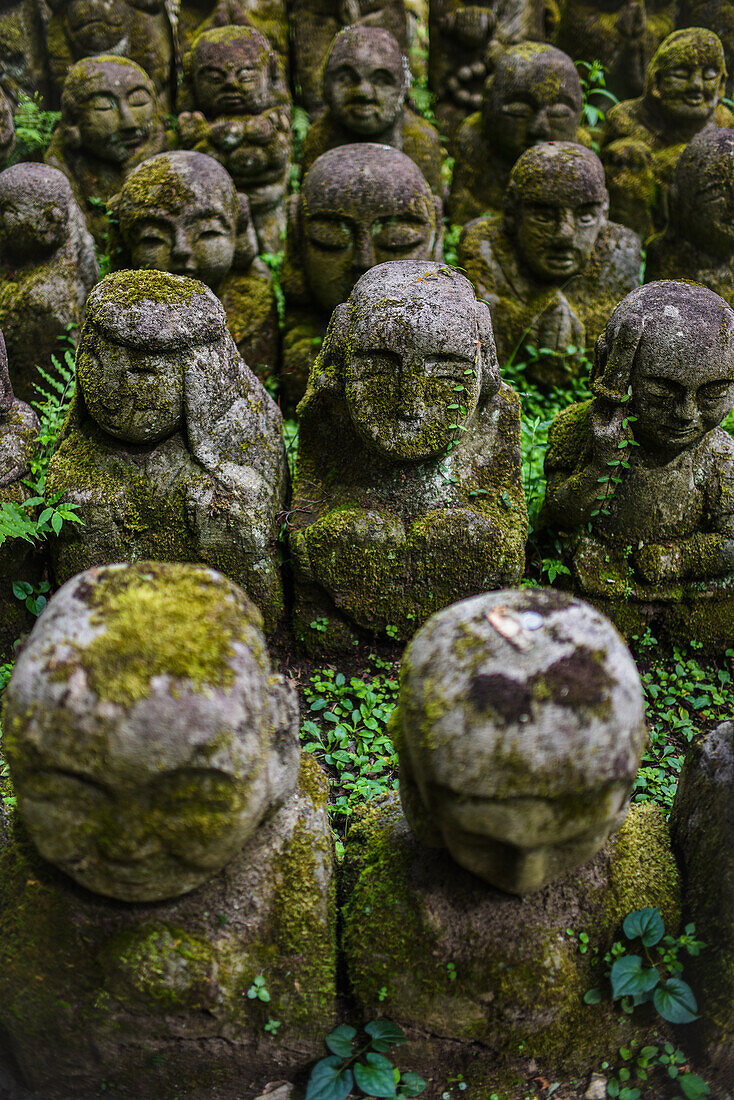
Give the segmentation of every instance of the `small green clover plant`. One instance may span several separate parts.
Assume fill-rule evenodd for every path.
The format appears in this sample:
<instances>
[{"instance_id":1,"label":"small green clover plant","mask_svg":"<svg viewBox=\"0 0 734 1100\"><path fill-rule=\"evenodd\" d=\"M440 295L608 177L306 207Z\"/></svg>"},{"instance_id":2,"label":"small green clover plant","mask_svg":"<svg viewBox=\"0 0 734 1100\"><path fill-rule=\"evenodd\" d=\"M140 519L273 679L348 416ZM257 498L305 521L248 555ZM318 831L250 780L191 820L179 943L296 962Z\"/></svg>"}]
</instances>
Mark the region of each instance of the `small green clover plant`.
<instances>
[{"instance_id":1,"label":"small green clover plant","mask_svg":"<svg viewBox=\"0 0 734 1100\"><path fill-rule=\"evenodd\" d=\"M406 1036L398 1026L387 1020L381 1019L366 1024L364 1030L369 1038L361 1043L357 1039L357 1029L345 1024L340 1025L327 1036L324 1043L333 1054L320 1060L312 1069L306 1091L305 1100L345 1100L357 1089L359 1095L377 1098L406 1098L418 1096L426 1089L426 1082L413 1072L401 1073L384 1054L391 1048L406 1041Z\"/></svg>"},{"instance_id":2,"label":"small green clover plant","mask_svg":"<svg viewBox=\"0 0 734 1100\"><path fill-rule=\"evenodd\" d=\"M270 1001L270 995L266 985L266 981L263 975L261 974L256 976L247 991L247 997L250 999L257 999L266 1003Z\"/></svg>"}]
</instances>

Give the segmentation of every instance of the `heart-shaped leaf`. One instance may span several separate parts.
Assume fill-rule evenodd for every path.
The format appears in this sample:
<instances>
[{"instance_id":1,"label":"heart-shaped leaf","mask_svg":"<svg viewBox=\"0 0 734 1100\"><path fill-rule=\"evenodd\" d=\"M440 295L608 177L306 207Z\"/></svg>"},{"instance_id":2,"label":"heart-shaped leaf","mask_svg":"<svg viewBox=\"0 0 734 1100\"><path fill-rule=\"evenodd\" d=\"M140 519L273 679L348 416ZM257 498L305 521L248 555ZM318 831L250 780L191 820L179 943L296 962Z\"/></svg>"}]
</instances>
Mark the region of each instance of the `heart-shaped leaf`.
<instances>
[{"instance_id":1,"label":"heart-shaped leaf","mask_svg":"<svg viewBox=\"0 0 734 1100\"><path fill-rule=\"evenodd\" d=\"M693 992L688 984L680 978L673 977L660 984L656 990L653 998L656 1009L663 1018L672 1023L679 1024L691 1022L697 1019L697 1003Z\"/></svg>"},{"instance_id":2,"label":"heart-shaped leaf","mask_svg":"<svg viewBox=\"0 0 734 1100\"><path fill-rule=\"evenodd\" d=\"M351 1069L342 1069L343 1062L340 1057L331 1056L320 1060L313 1068L307 1087L305 1100L345 1100L352 1091L354 1084L354 1077Z\"/></svg>"},{"instance_id":3,"label":"heart-shaped leaf","mask_svg":"<svg viewBox=\"0 0 734 1100\"><path fill-rule=\"evenodd\" d=\"M393 1046L406 1042L406 1036L400 1027L388 1020L382 1019L372 1021L365 1025L365 1031L372 1037L372 1046L375 1051L384 1052Z\"/></svg>"},{"instance_id":4,"label":"heart-shaped leaf","mask_svg":"<svg viewBox=\"0 0 734 1100\"><path fill-rule=\"evenodd\" d=\"M623 923L624 934L631 940L639 937L644 945L648 947L658 944L665 933L665 928L663 920L657 907L650 907L638 910L628 914Z\"/></svg>"},{"instance_id":5,"label":"heart-shaped leaf","mask_svg":"<svg viewBox=\"0 0 734 1100\"><path fill-rule=\"evenodd\" d=\"M368 1052L365 1056L364 1063L357 1063L354 1067L354 1077L359 1088L369 1096L383 1098L396 1096L396 1088L393 1067L389 1060L379 1053Z\"/></svg>"},{"instance_id":6,"label":"heart-shaped leaf","mask_svg":"<svg viewBox=\"0 0 734 1100\"><path fill-rule=\"evenodd\" d=\"M420 1095L426 1089L427 1085L426 1081L418 1075L410 1071L402 1074L399 1081L400 1090L401 1094L407 1097L414 1097Z\"/></svg>"},{"instance_id":7,"label":"heart-shaped leaf","mask_svg":"<svg viewBox=\"0 0 734 1100\"><path fill-rule=\"evenodd\" d=\"M625 996L645 995L658 985L660 979L657 970L653 968L643 968L643 962L642 957L625 955L615 961L611 970L612 995L614 999Z\"/></svg>"},{"instance_id":8,"label":"heart-shaped leaf","mask_svg":"<svg viewBox=\"0 0 734 1100\"><path fill-rule=\"evenodd\" d=\"M357 1033L356 1029L343 1023L333 1030L325 1039L325 1044L332 1053L343 1058L352 1056L353 1051L353 1041Z\"/></svg>"}]
</instances>

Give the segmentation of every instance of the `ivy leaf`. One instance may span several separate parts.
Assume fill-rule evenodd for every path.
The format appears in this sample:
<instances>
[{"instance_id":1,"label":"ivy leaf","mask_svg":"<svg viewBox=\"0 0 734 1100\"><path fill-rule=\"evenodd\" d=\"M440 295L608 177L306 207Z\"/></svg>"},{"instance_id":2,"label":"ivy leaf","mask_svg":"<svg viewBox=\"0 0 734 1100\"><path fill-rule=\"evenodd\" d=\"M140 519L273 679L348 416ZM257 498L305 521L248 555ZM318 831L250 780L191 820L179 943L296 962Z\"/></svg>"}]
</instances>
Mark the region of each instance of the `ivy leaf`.
<instances>
[{"instance_id":1,"label":"ivy leaf","mask_svg":"<svg viewBox=\"0 0 734 1100\"><path fill-rule=\"evenodd\" d=\"M649 947L653 946L660 942L665 932L664 922L657 907L642 908L627 915L623 923L624 934L631 940L640 937L644 946Z\"/></svg>"},{"instance_id":2,"label":"ivy leaf","mask_svg":"<svg viewBox=\"0 0 734 1100\"><path fill-rule=\"evenodd\" d=\"M353 1041L357 1034L356 1029L343 1023L333 1030L325 1039L325 1044L332 1053L346 1059L351 1056L353 1052Z\"/></svg>"},{"instance_id":3,"label":"ivy leaf","mask_svg":"<svg viewBox=\"0 0 734 1100\"><path fill-rule=\"evenodd\" d=\"M427 1086L426 1081L418 1075L410 1071L402 1074L399 1081L401 1093L407 1097L414 1097L419 1095L424 1091Z\"/></svg>"},{"instance_id":4,"label":"ivy leaf","mask_svg":"<svg viewBox=\"0 0 734 1100\"><path fill-rule=\"evenodd\" d=\"M343 1063L341 1058L333 1056L321 1060L313 1067L306 1090L305 1100L345 1100L353 1090L354 1078L351 1069L342 1069Z\"/></svg>"},{"instance_id":5,"label":"ivy leaf","mask_svg":"<svg viewBox=\"0 0 734 1100\"><path fill-rule=\"evenodd\" d=\"M383 1098L396 1096L396 1086L394 1076L393 1067L389 1060L381 1054L369 1052L365 1055L365 1063L357 1063L354 1067L354 1077L359 1088L369 1096ZM311 1100L307 1095L306 1100Z\"/></svg>"},{"instance_id":6,"label":"ivy leaf","mask_svg":"<svg viewBox=\"0 0 734 1100\"><path fill-rule=\"evenodd\" d=\"M660 979L657 970L643 967L643 961L640 956L632 955L625 955L615 961L611 970L612 995L614 999L625 996L635 996L647 994L658 985Z\"/></svg>"},{"instance_id":7,"label":"ivy leaf","mask_svg":"<svg viewBox=\"0 0 734 1100\"><path fill-rule=\"evenodd\" d=\"M390 1021L385 1019L372 1021L365 1025L365 1031L372 1037L372 1046L375 1051L384 1052L393 1046L406 1042L406 1037L401 1028Z\"/></svg>"},{"instance_id":8,"label":"ivy leaf","mask_svg":"<svg viewBox=\"0 0 734 1100\"><path fill-rule=\"evenodd\" d=\"M671 977L656 989L653 1000L658 1013L669 1022L679 1024L691 1022L697 1019L697 1003L693 992L688 984L680 978Z\"/></svg>"}]
</instances>

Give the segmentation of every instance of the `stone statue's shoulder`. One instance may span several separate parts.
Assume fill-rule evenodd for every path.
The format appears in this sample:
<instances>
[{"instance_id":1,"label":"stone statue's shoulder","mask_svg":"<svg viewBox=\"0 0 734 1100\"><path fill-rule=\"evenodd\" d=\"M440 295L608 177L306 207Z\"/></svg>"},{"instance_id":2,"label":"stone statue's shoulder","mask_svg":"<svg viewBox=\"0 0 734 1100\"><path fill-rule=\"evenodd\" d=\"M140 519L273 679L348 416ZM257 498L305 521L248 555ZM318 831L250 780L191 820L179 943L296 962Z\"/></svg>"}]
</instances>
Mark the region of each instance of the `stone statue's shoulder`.
<instances>
[{"instance_id":1,"label":"stone statue's shoulder","mask_svg":"<svg viewBox=\"0 0 734 1100\"><path fill-rule=\"evenodd\" d=\"M592 401L587 401L574 404L559 412L550 427L548 437L548 448L545 461L546 474L555 470L573 469L584 450L588 438Z\"/></svg>"}]
</instances>

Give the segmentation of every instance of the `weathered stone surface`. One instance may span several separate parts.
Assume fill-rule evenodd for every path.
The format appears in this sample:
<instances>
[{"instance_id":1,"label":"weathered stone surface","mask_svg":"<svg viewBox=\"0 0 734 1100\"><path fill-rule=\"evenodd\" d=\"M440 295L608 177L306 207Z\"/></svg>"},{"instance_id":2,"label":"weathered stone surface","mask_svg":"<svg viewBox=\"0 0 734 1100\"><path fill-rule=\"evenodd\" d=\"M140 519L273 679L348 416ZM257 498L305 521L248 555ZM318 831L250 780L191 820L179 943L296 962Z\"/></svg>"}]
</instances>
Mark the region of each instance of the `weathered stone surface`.
<instances>
[{"instance_id":1,"label":"weathered stone surface","mask_svg":"<svg viewBox=\"0 0 734 1100\"><path fill-rule=\"evenodd\" d=\"M677 18L678 28L703 27L715 32L721 40L729 72L727 82L727 95L730 96L734 90L734 8L730 0L681 0Z\"/></svg>"},{"instance_id":2,"label":"weathered stone surface","mask_svg":"<svg viewBox=\"0 0 734 1100\"><path fill-rule=\"evenodd\" d=\"M278 357L278 317L271 273L257 255L257 245L246 194L238 193L231 178L222 165L209 156L195 152L177 151L152 157L134 170L110 206L119 229L112 250L115 268L157 269L202 280L217 294L225 309L229 329L243 358L260 379L274 375Z\"/></svg>"},{"instance_id":3,"label":"weathered stone surface","mask_svg":"<svg viewBox=\"0 0 734 1100\"><path fill-rule=\"evenodd\" d=\"M48 389L36 368L51 369L50 355L62 356L64 347L60 340L77 339L87 296L99 276L94 244L67 178L57 169L40 164L22 162L0 172L0 321L6 336L14 389L24 401L38 400L35 382Z\"/></svg>"},{"instance_id":4,"label":"weathered stone surface","mask_svg":"<svg viewBox=\"0 0 734 1100\"><path fill-rule=\"evenodd\" d=\"M552 590L529 589L494 592L463 601L435 614L411 641L402 662L399 706L391 721L400 759L400 789L404 812L418 839L431 846L446 848L457 863L499 889L521 895L540 889L591 860L628 814L629 799L647 737L642 689L634 660L612 624L588 604Z\"/></svg>"},{"instance_id":5,"label":"weathered stone surface","mask_svg":"<svg viewBox=\"0 0 734 1100\"><path fill-rule=\"evenodd\" d=\"M699 1019L685 1029L691 1038L691 1048L706 1067L707 1080L714 1078L723 1088L730 1088L734 1073L734 723L728 722L720 725L691 747L683 767L670 820L671 833L683 878L683 909L685 919L696 923L696 936L708 945L702 954L686 962L686 978L692 983L701 1010Z\"/></svg>"},{"instance_id":6,"label":"weathered stone surface","mask_svg":"<svg viewBox=\"0 0 734 1100\"><path fill-rule=\"evenodd\" d=\"M274 630L283 612L283 596L277 561L275 516L285 503L287 469L280 411L238 354L227 328L224 311L212 292L199 282L163 272L139 271L109 275L91 294L76 361L78 389L62 440L48 467L47 490L77 503L84 525L65 524L51 552L55 575L60 582L91 566L126 560L192 561L208 563L242 585L263 613L267 630Z\"/></svg>"},{"instance_id":7,"label":"weathered stone surface","mask_svg":"<svg viewBox=\"0 0 734 1100\"><path fill-rule=\"evenodd\" d=\"M87 218L88 227L99 244L103 244L107 231L106 217L97 200L106 201L119 191L129 171L138 164L164 149L166 144L161 109L153 84L142 68L128 59L110 55L80 61L69 70L64 83L61 104L62 117L45 157L47 163L63 172L69 178L75 198Z\"/></svg>"},{"instance_id":8,"label":"weathered stone surface","mask_svg":"<svg viewBox=\"0 0 734 1100\"><path fill-rule=\"evenodd\" d=\"M9 375L7 355L3 336L0 330L0 503L13 503L20 504L32 495L32 490L22 483L29 475L29 469L39 425L36 415L28 405L15 397ZM19 538L8 538L0 549L0 659L12 660L14 642L31 624L31 618L23 603L13 595L12 586L17 581L38 582L42 572L42 564L30 544Z\"/></svg>"},{"instance_id":9,"label":"weathered stone surface","mask_svg":"<svg viewBox=\"0 0 734 1100\"><path fill-rule=\"evenodd\" d=\"M48 59L51 78L57 95L61 93L67 72L79 60L103 55L115 55L128 58L137 64L148 74L165 109L170 111L174 100L174 38L165 0L48 0L52 13L48 28Z\"/></svg>"},{"instance_id":10,"label":"weathered stone surface","mask_svg":"<svg viewBox=\"0 0 734 1100\"><path fill-rule=\"evenodd\" d=\"M571 58L549 45L525 42L510 49L499 58L493 76L486 82L481 109L468 117L458 130L455 168L449 205L450 222L462 225L480 215L501 211L504 195L513 165L525 150L538 143L550 141L575 141L582 114L582 95L579 76Z\"/></svg>"},{"instance_id":11,"label":"weathered stone surface","mask_svg":"<svg viewBox=\"0 0 734 1100\"><path fill-rule=\"evenodd\" d=\"M613 142L617 176L624 164L626 178L618 178L612 197L611 216L621 222L629 211L643 196L649 199L648 215L654 227L661 228L666 224L668 190L679 157L686 143L708 126L733 126L734 118L720 100L724 97L727 72L721 42L713 32L696 27L671 33L659 46L648 68L643 96L616 104L607 114L601 154L604 161L607 149ZM641 161L634 144L621 144L621 138L646 146L652 154L652 170L656 185L651 196L646 189L647 166Z\"/></svg>"},{"instance_id":12,"label":"weathered stone surface","mask_svg":"<svg viewBox=\"0 0 734 1100\"><path fill-rule=\"evenodd\" d=\"M289 6L293 55L293 74L297 99L311 113L323 107L322 74L325 60L333 39L340 30L350 25L381 27L393 33L403 51L407 51L407 20L404 0L292 0Z\"/></svg>"},{"instance_id":13,"label":"weathered stone surface","mask_svg":"<svg viewBox=\"0 0 734 1100\"><path fill-rule=\"evenodd\" d=\"M291 197L282 283L287 302L282 371L282 388L286 404L293 408L305 392L311 366L318 354L332 310L347 299L359 277L375 265L397 259L442 260L442 207L415 163L403 153L392 147L370 143L360 143L340 147L323 154L306 174L300 193Z\"/></svg>"},{"instance_id":14,"label":"weathered stone surface","mask_svg":"<svg viewBox=\"0 0 734 1100\"><path fill-rule=\"evenodd\" d=\"M504 217L501 222L492 216L476 219L463 230L458 252L459 262L474 285L478 296L489 303L500 364L523 357L526 344L558 351L557 359L547 356L529 367L528 376L540 386L563 385L584 358L566 355L567 345L592 347L617 301L638 285L642 257L639 238L631 230L607 220L609 198L604 181L604 170L597 156L585 147L564 141L536 145L524 152L513 168L504 201Z\"/></svg>"},{"instance_id":15,"label":"weathered stone surface","mask_svg":"<svg viewBox=\"0 0 734 1100\"><path fill-rule=\"evenodd\" d=\"M299 412L301 422L299 464L289 521L296 587L295 618L297 636L306 647L327 649L349 644L358 628L406 639L435 610L465 596L517 582L522 572L528 519L520 473L518 396L499 379L488 308L477 301L467 280L453 269L429 262L402 261L379 265L360 279L346 303L337 307ZM312 620L328 620L326 632L310 628Z\"/></svg>"},{"instance_id":16,"label":"weathered stone surface","mask_svg":"<svg viewBox=\"0 0 734 1100\"><path fill-rule=\"evenodd\" d=\"M324 96L327 109L310 126L303 143L302 172L307 172L319 156L335 147L361 141L375 142L401 149L418 165L435 194L442 196L444 188L441 171L443 152L436 129L407 108L406 101L409 78L407 60L393 34L381 28L358 26L345 29L336 37L326 58L324 74Z\"/></svg>"},{"instance_id":17,"label":"weathered stone surface","mask_svg":"<svg viewBox=\"0 0 734 1100\"><path fill-rule=\"evenodd\" d=\"M734 286L732 282L732 262L734 258L734 227L730 213L734 199L734 129L709 128L692 140L682 154L678 162L670 197L670 219L665 231L651 240L647 250L646 280L680 279L704 284L734 305Z\"/></svg>"},{"instance_id":18,"label":"weathered stone surface","mask_svg":"<svg viewBox=\"0 0 734 1100\"><path fill-rule=\"evenodd\" d=\"M12 106L10 101L0 86L0 168L4 167L11 155L15 146L15 133Z\"/></svg>"},{"instance_id":19,"label":"weathered stone surface","mask_svg":"<svg viewBox=\"0 0 734 1100\"><path fill-rule=\"evenodd\" d=\"M287 71L289 59L289 27L286 0L182 0L180 10L180 34L186 49L190 47L196 35L217 27L242 26L251 26L263 34L281 58Z\"/></svg>"},{"instance_id":20,"label":"weathered stone surface","mask_svg":"<svg viewBox=\"0 0 734 1100\"><path fill-rule=\"evenodd\" d=\"M718 294L700 286L664 281L637 288L617 307L597 345L590 386L595 398L561 411L550 430L546 466L547 484L545 511L548 522L562 533L576 590L609 614L624 634L642 633L649 624L656 636L675 641L693 638L715 653L729 647L734 629L734 441L719 425L734 405L734 311Z\"/></svg>"},{"instance_id":21,"label":"weathered stone surface","mask_svg":"<svg viewBox=\"0 0 734 1100\"><path fill-rule=\"evenodd\" d=\"M604 1004L591 1008L583 1003L583 994L598 982L592 952L581 954L574 933L585 931L602 956L620 936L622 920L633 908L658 905L669 928L678 928L680 909L678 876L663 815L653 803L634 807L621 829L588 864L533 895L521 899L495 890L457 865L447 853L426 848L417 841L395 805L371 803L350 825L341 891L345 899L343 940L350 990L362 1017L384 1016L406 1029L409 1042L398 1051L401 1062L430 1080L437 1096L448 1075L462 1074L470 1097L486 1097L523 1049L552 1073L579 1077L604 1061L618 1059L618 1048L634 1039L641 1047L650 1038L645 1025Z\"/></svg>"},{"instance_id":22,"label":"weathered stone surface","mask_svg":"<svg viewBox=\"0 0 734 1100\"><path fill-rule=\"evenodd\" d=\"M5 0L0 11L0 81L13 106L17 105L19 91L32 97L37 91L44 99L47 91L46 56L45 49L47 10L42 0Z\"/></svg>"},{"instance_id":23,"label":"weathered stone surface","mask_svg":"<svg viewBox=\"0 0 734 1100\"><path fill-rule=\"evenodd\" d=\"M263 35L251 27L235 26L212 29L198 35L184 61L184 91L181 104L189 108L179 116L178 134L181 145L213 157L221 162L233 178L238 189L247 194L261 252L274 252L280 250L285 226L285 198L290 166L291 141L290 100L280 59Z\"/></svg>"}]
</instances>

